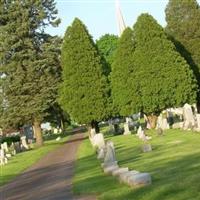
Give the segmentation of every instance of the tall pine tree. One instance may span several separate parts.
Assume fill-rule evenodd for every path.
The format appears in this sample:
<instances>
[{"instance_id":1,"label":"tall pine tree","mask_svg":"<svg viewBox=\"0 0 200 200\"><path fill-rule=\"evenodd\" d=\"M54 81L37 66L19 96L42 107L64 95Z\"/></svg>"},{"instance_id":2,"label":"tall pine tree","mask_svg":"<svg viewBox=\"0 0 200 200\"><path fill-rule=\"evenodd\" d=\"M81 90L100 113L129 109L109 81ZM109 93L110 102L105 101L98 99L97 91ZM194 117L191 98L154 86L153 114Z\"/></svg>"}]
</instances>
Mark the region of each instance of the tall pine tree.
<instances>
[{"instance_id":1,"label":"tall pine tree","mask_svg":"<svg viewBox=\"0 0 200 200\"><path fill-rule=\"evenodd\" d=\"M153 128L155 124L154 116L160 113L164 109L171 107L181 106L185 103L194 103L196 100L197 87L196 80L190 67L184 59L176 50L174 45L167 37L163 29L156 21L153 17L148 14L142 14L138 19L134 27L134 32L136 47L134 54L134 63L137 68L135 73L136 79L136 83L139 79L139 88L138 93L141 97L141 101L138 103L141 107L143 112L149 116L149 119L152 123Z\"/></svg>"},{"instance_id":2,"label":"tall pine tree","mask_svg":"<svg viewBox=\"0 0 200 200\"><path fill-rule=\"evenodd\" d=\"M198 81L198 85L200 86L200 50L199 52L200 46L200 7L197 2L196 0L169 0L169 2L166 8L166 17L167 25L166 30L172 40L175 44L177 48L181 55L185 58L192 68ZM198 100L200 104L200 95L198 95L199 96Z\"/></svg>"},{"instance_id":3,"label":"tall pine tree","mask_svg":"<svg viewBox=\"0 0 200 200\"><path fill-rule=\"evenodd\" d=\"M54 0L47 1L43 0L33 0L29 1L1 1L0 12L0 17L1 21L0 26L0 71L4 76L2 88L5 95L4 100L6 105L0 115L1 126L7 127L23 125L25 123L29 123L33 124L35 132L37 145L40 146L43 144L41 129L40 125L44 118L48 113L45 111L55 102L57 86L59 81L59 73L58 46L57 39L45 34L44 30L46 26L51 25L56 26L59 22L56 17L57 13L55 6Z\"/></svg>"},{"instance_id":4,"label":"tall pine tree","mask_svg":"<svg viewBox=\"0 0 200 200\"><path fill-rule=\"evenodd\" d=\"M128 116L140 110L140 108L136 109L135 104L136 106L136 102L137 97L141 98L135 94L137 94L137 89L136 85L132 85L133 81L135 83L134 77L135 72L135 68L134 64L133 55L135 50L135 46L133 32L130 28L126 28L120 38L118 43L118 47L115 53L114 57L114 61L112 65L111 80L112 96L114 105L119 111L121 116Z\"/></svg>"},{"instance_id":5,"label":"tall pine tree","mask_svg":"<svg viewBox=\"0 0 200 200\"><path fill-rule=\"evenodd\" d=\"M63 72L62 76L63 80L60 91L60 103L65 111L69 113L73 120L79 123L83 124L89 124L93 121L99 121L106 118L108 114L107 108L108 94L108 86L107 77L103 73L103 61L99 54L97 48L88 32L86 26L77 18L73 21L72 25L67 28L62 46L61 61Z\"/></svg>"},{"instance_id":6,"label":"tall pine tree","mask_svg":"<svg viewBox=\"0 0 200 200\"><path fill-rule=\"evenodd\" d=\"M156 116L164 109L171 107L180 106L187 102L190 103L194 103L196 99L197 85L192 71L191 71L189 66L176 50L172 42L167 37L162 27L148 14L141 14L133 28L133 37L130 30L125 31L120 40L119 49L117 50L116 59L113 64L112 81L114 98L121 108L121 113L124 115L130 114L136 112L142 112L147 114L153 128L155 126ZM128 44L130 49L126 51L128 48ZM131 34L128 36L128 31Z\"/></svg>"}]
</instances>

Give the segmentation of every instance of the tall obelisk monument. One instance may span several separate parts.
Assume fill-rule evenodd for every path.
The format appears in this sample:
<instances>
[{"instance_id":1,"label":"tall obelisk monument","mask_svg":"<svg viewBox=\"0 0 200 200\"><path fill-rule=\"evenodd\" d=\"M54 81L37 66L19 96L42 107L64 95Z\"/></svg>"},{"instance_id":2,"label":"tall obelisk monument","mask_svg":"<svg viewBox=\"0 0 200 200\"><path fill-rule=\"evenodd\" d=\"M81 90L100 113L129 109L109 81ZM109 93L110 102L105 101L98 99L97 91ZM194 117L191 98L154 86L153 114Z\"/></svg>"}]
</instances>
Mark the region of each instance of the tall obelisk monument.
<instances>
[{"instance_id":1,"label":"tall obelisk monument","mask_svg":"<svg viewBox=\"0 0 200 200\"><path fill-rule=\"evenodd\" d=\"M125 24L122 13L120 7L119 0L116 0L116 12L117 20L119 31L119 37L121 35L126 27Z\"/></svg>"}]
</instances>

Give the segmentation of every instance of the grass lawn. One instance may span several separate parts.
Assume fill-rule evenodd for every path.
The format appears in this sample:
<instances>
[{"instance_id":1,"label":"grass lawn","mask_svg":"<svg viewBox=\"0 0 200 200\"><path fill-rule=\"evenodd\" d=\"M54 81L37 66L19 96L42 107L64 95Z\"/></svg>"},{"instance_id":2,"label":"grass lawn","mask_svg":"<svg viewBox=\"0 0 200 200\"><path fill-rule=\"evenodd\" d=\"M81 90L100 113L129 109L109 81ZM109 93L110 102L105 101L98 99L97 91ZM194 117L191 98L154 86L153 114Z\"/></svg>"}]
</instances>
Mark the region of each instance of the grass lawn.
<instances>
[{"instance_id":1,"label":"grass lawn","mask_svg":"<svg viewBox=\"0 0 200 200\"><path fill-rule=\"evenodd\" d=\"M74 183L74 192L77 194L97 194L98 199L105 200L184 200L200 200L200 134L186 131L176 130L165 131L165 136L157 136L153 130L147 134L152 136L151 144L154 151L147 153L142 153L141 148L142 143L135 135L123 136L124 135L116 136L109 136L105 138L114 141L117 159L121 167L129 167L130 170L137 170L141 172L149 172L152 177L152 185L141 188L132 189L124 184L120 184L115 178L109 175L104 175L100 167L100 163L96 158L94 151L91 146L89 141L85 140L80 147L78 155L78 160L76 164Z\"/></svg>"},{"instance_id":2,"label":"grass lawn","mask_svg":"<svg viewBox=\"0 0 200 200\"><path fill-rule=\"evenodd\" d=\"M67 140L68 136L62 137L60 141L56 141L54 135L54 139L46 141L42 147L40 148L38 148L28 151L17 154L10 159L9 158L8 164L4 165L5 166L0 166L1 170L0 177L0 186L10 181L15 177L32 165L42 157L46 155L47 153L60 146Z\"/></svg>"}]
</instances>

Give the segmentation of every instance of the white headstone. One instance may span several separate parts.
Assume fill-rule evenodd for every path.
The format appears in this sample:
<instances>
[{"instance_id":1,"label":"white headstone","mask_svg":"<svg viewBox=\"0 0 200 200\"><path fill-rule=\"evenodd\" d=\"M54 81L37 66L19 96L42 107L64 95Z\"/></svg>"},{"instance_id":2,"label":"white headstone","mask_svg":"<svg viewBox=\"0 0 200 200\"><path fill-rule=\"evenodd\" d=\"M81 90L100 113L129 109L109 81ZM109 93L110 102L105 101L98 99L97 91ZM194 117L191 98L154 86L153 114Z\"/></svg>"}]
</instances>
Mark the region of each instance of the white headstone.
<instances>
[{"instance_id":1,"label":"white headstone","mask_svg":"<svg viewBox=\"0 0 200 200\"><path fill-rule=\"evenodd\" d=\"M7 164L7 160L8 161L5 155L5 153L4 149L0 149L0 165L1 165Z\"/></svg>"},{"instance_id":2,"label":"white headstone","mask_svg":"<svg viewBox=\"0 0 200 200\"><path fill-rule=\"evenodd\" d=\"M60 141L61 139L61 137L60 136L56 138L56 141Z\"/></svg>"},{"instance_id":3,"label":"white headstone","mask_svg":"<svg viewBox=\"0 0 200 200\"><path fill-rule=\"evenodd\" d=\"M115 153L114 145L112 141L108 141L106 144L106 152L104 160L104 164L103 165L104 167L114 165L118 164L117 163Z\"/></svg>"},{"instance_id":4,"label":"white headstone","mask_svg":"<svg viewBox=\"0 0 200 200\"><path fill-rule=\"evenodd\" d=\"M197 124L197 126L200 130L200 114L196 114Z\"/></svg>"},{"instance_id":5,"label":"white headstone","mask_svg":"<svg viewBox=\"0 0 200 200\"><path fill-rule=\"evenodd\" d=\"M9 152L7 142L4 142L2 145L2 149L4 149L7 154L8 150Z\"/></svg>"},{"instance_id":6,"label":"white headstone","mask_svg":"<svg viewBox=\"0 0 200 200\"><path fill-rule=\"evenodd\" d=\"M103 134L101 133L97 133L99 134L95 134L92 140L92 143L94 147L98 147L98 149L105 147L105 143Z\"/></svg>"},{"instance_id":7,"label":"white headstone","mask_svg":"<svg viewBox=\"0 0 200 200\"><path fill-rule=\"evenodd\" d=\"M193 113L192 108L189 104L185 104L183 108L184 108L184 129L188 129L194 127L195 125L195 121Z\"/></svg>"},{"instance_id":8,"label":"white headstone","mask_svg":"<svg viewBox=\"0 0 200 200\"><path fill-rule=\"evenodd\" d=\"M128 177L128 185L132 187L137 186L142 186L151 184L151 177L149 173L135 173L137 174L133 174L133 175Z\"/></svg>"},{"instance_id":9,"label":"white headstone","mask_svg":"<svg viewBox=\"0 0 200 200\"><path fill-rule=\"evenodd\" d=\"M21 141L22 147L26 149L27 151L29 149L29 145L28 147L26 140L26 136L22 136L21 139Z\"/></svg>"},{"instance_id":10,"label":"white headstone","mask_svg":"<svg viewBox=\"0 0 200 200\"><path fill-rule=\"evenodd\" d=\"M128 123L124 123L124 135L130 135L131 133L129 129L129 124Z\"/></svg>"}]
</instances>

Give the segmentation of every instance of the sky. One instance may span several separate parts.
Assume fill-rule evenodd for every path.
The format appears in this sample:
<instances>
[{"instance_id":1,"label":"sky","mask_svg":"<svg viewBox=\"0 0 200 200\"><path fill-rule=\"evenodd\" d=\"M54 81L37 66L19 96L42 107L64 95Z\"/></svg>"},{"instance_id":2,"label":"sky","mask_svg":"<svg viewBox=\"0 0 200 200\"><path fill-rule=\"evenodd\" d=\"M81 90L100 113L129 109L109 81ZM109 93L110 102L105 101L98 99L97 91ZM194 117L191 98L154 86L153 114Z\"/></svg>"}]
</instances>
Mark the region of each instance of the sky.
<instances>
[{"instance_id":1,"label":"sky","mask_svg":"<svg viewBox=\"0 0 200 200\"><path fill-rule=\"evenodd\" d=\"M55 0L56 4L57 2L58 15L61 20L61 23L58 28L47 28L47 32L53 35L63 36L65 32L67 27L72 23L75 17L77 17L86 25L88 29L90 34L92 35L95 40L106 33L118 35L119 34L117 22L115 4L115 0ZM138 16L143 13L148 13L152 15L163 27L166 26L165 15L165 10L168 0L119 0L121 9L126 26L132 27L136 21ZM200 3L200 0L197 1Z\"/></svg>"}]
</instances>

